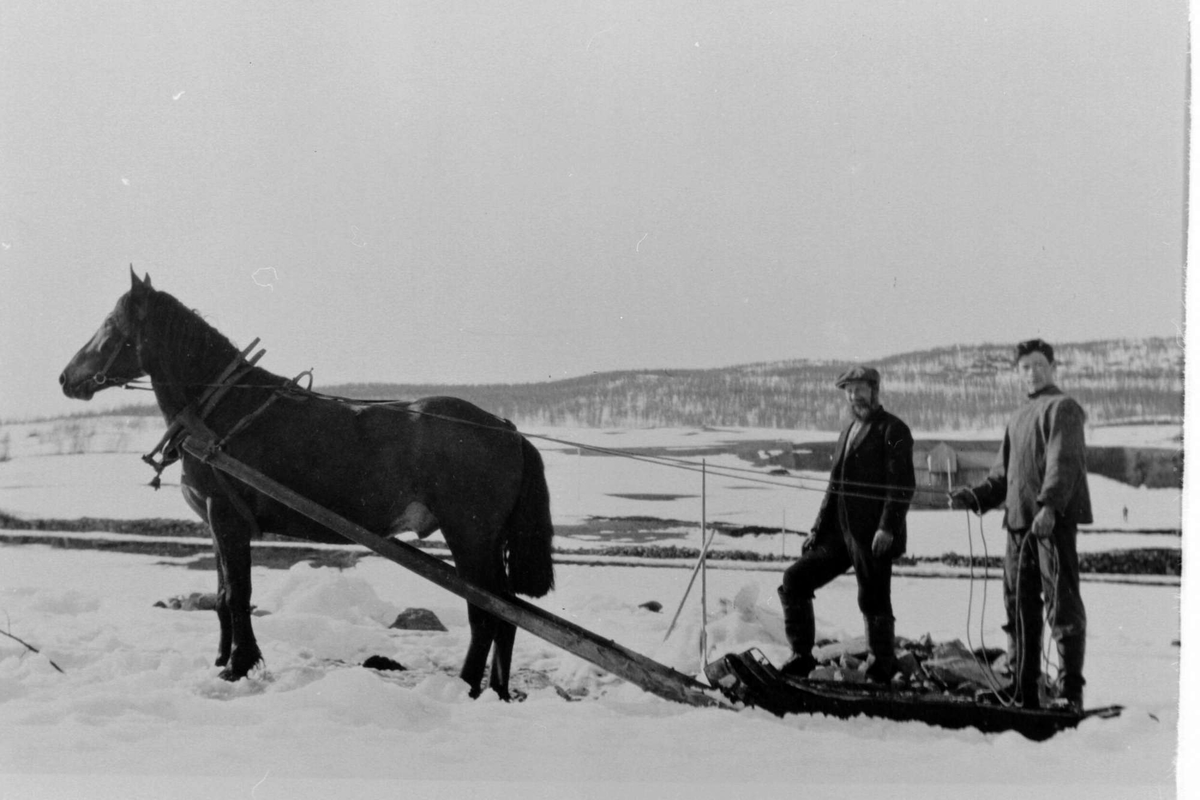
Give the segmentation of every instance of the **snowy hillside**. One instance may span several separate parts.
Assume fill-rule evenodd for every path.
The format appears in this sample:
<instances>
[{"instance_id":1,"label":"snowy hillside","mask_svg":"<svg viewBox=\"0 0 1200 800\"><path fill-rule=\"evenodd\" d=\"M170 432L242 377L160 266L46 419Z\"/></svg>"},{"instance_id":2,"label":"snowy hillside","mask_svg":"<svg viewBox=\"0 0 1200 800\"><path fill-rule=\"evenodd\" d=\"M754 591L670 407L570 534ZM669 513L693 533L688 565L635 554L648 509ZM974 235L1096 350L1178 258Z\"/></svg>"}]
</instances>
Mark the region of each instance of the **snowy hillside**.
<instances>
[{"instance_id":1,"label":"snowy hillside","mask_svg":"<svg viewBox=\"0 0 1200 800\"><path fill-rule=\"evenodd\" d=\"M828 361L793 360L701 370L675 369L613 372L537 384L461 386L374 383L324 387L333 393L362 398L406 399L441 394L460 396L521 424L578 427L719 426L825 430L835 430L841 426L845 403L831 385L846 364ZM873 359L883 374L884 404L914 427L925 430L960 431L1000 428L1020 396L1012 368L1012 344L959 345ZM1060 384L1083 404L1095 423L1148 419L1179 419L1182 415L1182 348L1176 339L1150 338L1062 344L1056 348Z\"/></svg>"}]
</instances>

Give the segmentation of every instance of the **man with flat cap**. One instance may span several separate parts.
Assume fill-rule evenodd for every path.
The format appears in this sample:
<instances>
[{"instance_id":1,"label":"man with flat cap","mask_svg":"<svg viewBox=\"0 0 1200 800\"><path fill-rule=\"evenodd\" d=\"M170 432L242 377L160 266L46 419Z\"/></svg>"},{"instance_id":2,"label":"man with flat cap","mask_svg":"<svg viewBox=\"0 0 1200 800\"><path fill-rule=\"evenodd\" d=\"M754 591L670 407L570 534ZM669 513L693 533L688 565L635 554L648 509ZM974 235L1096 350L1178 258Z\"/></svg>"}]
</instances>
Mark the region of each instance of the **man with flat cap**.
<instances>
[{"instance_id":1,"label":"man with flat cap","mask_svg":"<svg viewBox=\"0 0 1200 800\"><path fill-rule=\"evenodd\" d=\"M1060 660L1054 704L1082 711L1086 614L1080 594L1080 576L1076 545L1077 525L1093 522L1086 472L1085 411L1055 385L1056 371L1053 347L1039 338L1017 344L1014 361L1027 398L1008 422L1000 450L987 479L979 485L954 491L949 500L953 508L974 510L978 513L1003 506L1007 538L1003 585L1007 620L1008 656L1019 699L1025 707L1039 708L1043 596Z\"/></svg>"},{"instance_id":2,"label":"man with flat cap","mask_svg":"<svg viewBox=\"0 0 1200 800\"><path fill-rule=\"evenodd\" d=\"M779 593L784 613L785 631L794 655L781 668L785 674L805 678L817 664L811 652L815 642L814 597L816 591L853 567L858 586L857 603L863 615L870 654L866 674L871 681L889 683L895 670L894 623L891 601L892 561L906 550L906 515L915 487L912 435L906 423L884 410L879 401L880 375L874 367L854 366L838 376L835 386L844 391L853 417L836 442L829 483L810 535L803 546L801 557L785 571Z\"/></svg>"}]
</instances>

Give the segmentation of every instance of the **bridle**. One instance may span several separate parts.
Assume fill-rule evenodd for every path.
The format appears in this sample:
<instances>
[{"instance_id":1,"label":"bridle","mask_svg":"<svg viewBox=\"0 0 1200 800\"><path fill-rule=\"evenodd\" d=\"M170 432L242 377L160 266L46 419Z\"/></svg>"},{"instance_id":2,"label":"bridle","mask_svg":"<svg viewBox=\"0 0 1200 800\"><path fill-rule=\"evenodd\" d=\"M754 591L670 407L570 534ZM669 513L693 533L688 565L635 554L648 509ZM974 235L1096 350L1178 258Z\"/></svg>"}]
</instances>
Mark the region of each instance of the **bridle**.
<instances>
[{"instance_id":1,"label":"bridle","mask_svg":"<svg viewBox=\"0 0 1200 800\"><path fill-rule=\"evenodd\" d=\"M119 343L101 369L93 375L92 379L98 387L102 387L109 383L109 372L126 347L131 343L132 334L120 326L117 326L121 333L121 338ZM118 382L113 385L122 385Z\"/></svg>"}]
</instances>

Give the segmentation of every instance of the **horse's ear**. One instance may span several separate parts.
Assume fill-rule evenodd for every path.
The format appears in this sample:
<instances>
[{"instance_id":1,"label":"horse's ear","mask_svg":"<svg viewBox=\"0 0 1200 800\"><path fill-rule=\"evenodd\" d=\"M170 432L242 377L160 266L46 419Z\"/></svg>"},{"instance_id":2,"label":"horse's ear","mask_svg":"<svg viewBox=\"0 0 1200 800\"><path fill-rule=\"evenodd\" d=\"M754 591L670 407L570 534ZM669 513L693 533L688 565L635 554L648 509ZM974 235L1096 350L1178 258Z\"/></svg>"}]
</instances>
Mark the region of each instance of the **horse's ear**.
<instances>
[{"instance_id":1,"label":"horse's ear","mask_svg":"<svg viewBox=\"0 0 1200 800\"><path fill-rule=\"evenodd\" d=\"M148 293L152 288L150 278L148 274L142 279L138 277L131 263L130 267L131 273L131 284L130 298L133 303L133 309L138 320L144 320L148 314L148 310L146 301Z\"/></svg>"},{"instance_id":2,"label":"horse's ear","mask_svg":"<svg viewBox=\"0 0 1200 800\"><path fill-rule=\"evenodd\" d=\"M130 267L132 287L135 290L142 288L152 288L150 276L146 274L144 279L139 278L133 268L132 263Z\"/></svg>"}]
</instances>

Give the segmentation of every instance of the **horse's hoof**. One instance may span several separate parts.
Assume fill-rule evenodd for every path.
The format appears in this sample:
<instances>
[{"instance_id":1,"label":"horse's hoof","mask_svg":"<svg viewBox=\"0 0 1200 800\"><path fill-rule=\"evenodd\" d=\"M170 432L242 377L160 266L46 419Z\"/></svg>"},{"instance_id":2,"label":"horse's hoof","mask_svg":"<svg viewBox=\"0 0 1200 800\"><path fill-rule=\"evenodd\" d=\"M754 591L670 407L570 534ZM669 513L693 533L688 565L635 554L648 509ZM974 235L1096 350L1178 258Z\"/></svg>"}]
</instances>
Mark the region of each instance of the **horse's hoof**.
<instances>
[{"instance_id":1,"label":"horse's hoof","mask_svg":"<svg viewBox=\"0 0 1200 800\"><path fill-rule=\"evenodd\" d=\"M512 689L502 692L497 689L497 693L501 700L505 702L521 702L525 701L527 697L527 693L516 689Z\"/></svg>"},{"instance_id":2,"label":"horse's hoof","mask_svg":"<svg viewBox=\"0 0 1200 800\"><path fill-rule=\"evenodd\" d=\"M249 660L241 659L234 657L230 659L230 663L220 672L219 677L223 680L231 682L235 682L245 677L255 668L263 663L262 655L258 655Z\"/></svg>"},{"instance_id":3,"label":"horse's hoof","mask_svg":"<svg viewBox=\"0 0 1200 800\"><path fill-rule=\"evenodd\" d=\"M220 655L216 660L214 666L220 667L224 667L228 664L229 660L229 655Z\"/></svg>"}]
</instances>

